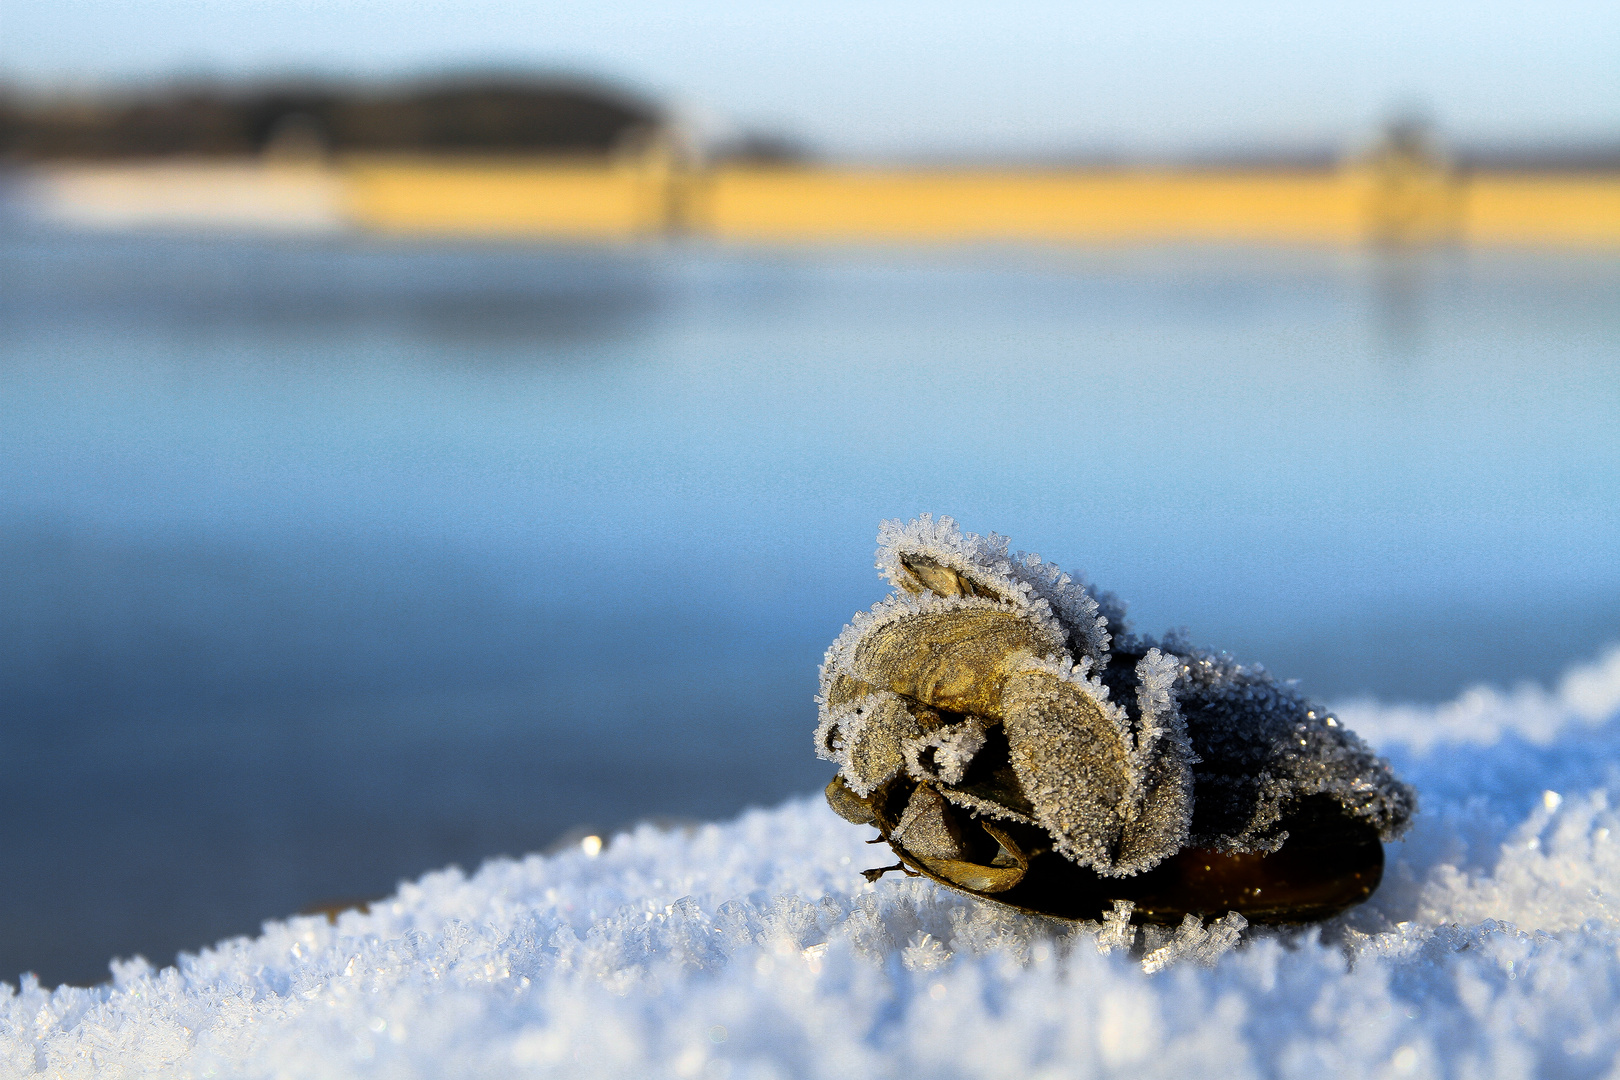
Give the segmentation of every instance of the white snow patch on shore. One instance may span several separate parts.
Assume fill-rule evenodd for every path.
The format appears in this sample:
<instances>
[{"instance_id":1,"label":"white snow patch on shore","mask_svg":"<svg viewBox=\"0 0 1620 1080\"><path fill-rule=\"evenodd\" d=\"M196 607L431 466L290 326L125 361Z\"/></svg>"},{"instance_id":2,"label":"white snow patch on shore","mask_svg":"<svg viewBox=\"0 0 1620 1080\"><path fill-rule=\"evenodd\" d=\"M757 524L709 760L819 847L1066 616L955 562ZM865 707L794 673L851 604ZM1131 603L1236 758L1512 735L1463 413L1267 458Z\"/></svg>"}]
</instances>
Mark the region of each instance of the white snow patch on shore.
<instances>
[{"instance_id":1,"label":"white snow patch on shore","mask_svg":"<svg viewBox=\"0 0 1620 1080\"><path fill-rule=\"evenodd\" d=\"M1423 806L1408 840L1390 846L1385 885L1369 904L1308 932L1243 928L1239 919L1144 933L1119 924L1078 928L1007 913L917 880L862 881L858 871L883 860L815 797L682 834L642 828L601 848L430 874L366 913L268 923L262 937L228 941L158 972L141 960L115 963L109 985L49 990L28 979L0 990L0 1076L757 1078L1198 1076L1253 1077L1562 1076L1620 1079L1620 650L1569 674L1556 690L1473 691L1442 707L1354 705L1338 712L1418 787Z\"/></svg>"},{"instance_id":2,"label":"white snow patch on shore","mask_svg":"<svg viewBox=\"0 0 1620 1080\"><path fill-rule=\"evenodd\" d=\"M1335 711L1339 719L1373 745L1400 744L1420 751L1447 744L1493 745L1508 733L1542 746L1563 738L1578 738L1580 731L1612 720L1620 709L1620 645L1610 647L1597 662L1569 669L1552 692L1531 683L1522 683L1509 693L1479 686L1440 706L1382 705L1365 699L1340 705Z\"/></svg>"}]
</instances>

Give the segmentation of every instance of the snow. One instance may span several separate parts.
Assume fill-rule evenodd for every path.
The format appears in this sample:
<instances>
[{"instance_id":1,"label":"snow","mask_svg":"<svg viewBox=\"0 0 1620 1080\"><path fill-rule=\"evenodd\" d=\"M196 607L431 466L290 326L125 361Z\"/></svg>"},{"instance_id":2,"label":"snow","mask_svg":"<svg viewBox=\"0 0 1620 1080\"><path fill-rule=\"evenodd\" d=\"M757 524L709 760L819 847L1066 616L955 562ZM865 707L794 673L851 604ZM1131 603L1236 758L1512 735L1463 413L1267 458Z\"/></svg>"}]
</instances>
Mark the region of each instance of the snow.
<instances>
[{"instance_id":1,"label":"snow","mask_svg":"<svg viewBox=\"0 0 1620 1080\"><path fill-rule=\"evenodd\" d=\"M556 855L432 873L366 912L268 923L260 937L227 941L160 971L139 959L113 962L111 982L94 988L43 988L27 976L0 996L0 1074L61 1076L660 1077L1328 1077L1620 1077L1620 647L1548 690L1474 691L1438 708L1354 703L1336 711L1417 787L1422 805L1405 840L1391 844L1385 884L1369 903L1324 926L1290 932L1247 927L1236 917L1143 932L1117 910L1100 926L1075 927L1018 916L917 879L865 882L858 872L883 860L815 796L681 833L644 828Z\"/></svg>"}]
</instances>

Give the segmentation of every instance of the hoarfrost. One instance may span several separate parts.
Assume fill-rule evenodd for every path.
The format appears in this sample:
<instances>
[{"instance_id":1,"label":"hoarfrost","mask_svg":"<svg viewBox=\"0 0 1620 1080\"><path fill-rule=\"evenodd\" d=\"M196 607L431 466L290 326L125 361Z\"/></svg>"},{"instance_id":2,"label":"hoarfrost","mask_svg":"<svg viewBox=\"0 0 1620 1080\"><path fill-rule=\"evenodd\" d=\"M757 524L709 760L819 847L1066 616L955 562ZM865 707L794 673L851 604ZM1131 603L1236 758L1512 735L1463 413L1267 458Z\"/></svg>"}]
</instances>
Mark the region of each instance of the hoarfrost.
<instances>
[{"instance_id":1,"label":"hoarfrost","mask_svg":"<svg viewBox=\"0 0 1620 1080\"><path fill-rule=\"evenodd\" d=\"M945 812L946 801L930 786L922 784L915 788L895 828L895 835L912 853L923 858L960 859L964 857L962 838L953 816Z\"/></svg>"},{"instance_id":2,"label":"hoarfrost","mask_svg":"<svg viewBox=\"0 0 1620 1080\"><path fill-rule=\"evenodd\" d=\"M863 797L905 768L905 747L923 732L920 724L903 701L887 691L867 695L827 712L817 733L818 754L840 764L842 773L852 790Z\"/></svg>"},{"instance_id":3,"label":"hoarfrost","mask_svg":"<svg viewBox=\"0 0 1620 1080\"><path fill-rule=\"evenodd\" d=\"M0 1076L473 1077L655 1078L772 1076L910 1078L926 1076L1612 1076L1620 1061L1620 665L1597 664L1579 690L1541 691L1528 718L1501 704L1489 739L1463 700L1438 707L1356 708L1426 797L1405 841L1392 847L1384 885L1367 904L1310 931L1242 928L1231 919L1146 934L1120 908L1079 929L974 900L914 878L870 887L858 874L871 857L861 835L815 797L680 834L643 828L611 838L596 859L580 851L429 874L362 912L268 923L259 937L231 939L161 970L138 960L114 964L114 979L98 987L49 989L26 977L0 991ZM1593 716L1594 689L1616 704Z\"/></svg>"},{"instance_id":4,"label":"hoarfrost","mask_svg":"<svg viewBox=\"0 0 1620 1080\"><path fill-rule=\"evenodd\" d=\"M1110 911L1104 914L1103 923L1095 933L1095 945L1099 953L1106 954L1117 948L1129 948L1135 943L1136 931L1130 921L1134 906L1134 901L1122 900L1114 902Z\"/></svg>"},{"instance_id":5,"label":"hoarfrost","mask_svg":"<svg viewBox=\"0 0 1620 1080\"><path fill-rule=\"evenodd\" d=\"M1190 914L1184 917L1183 922L1165 942L1149 951L1142 959L1142 970L1149 974L1158 972L1179 961L1189 961L1205 966L1213 966L1219 957L1234 948L1248 923L1243 916L1235 912L1229 912L1206 927L1200 917Z\"/></svg>"},{"instance_id":6,"label":"hoarfrost","mask_svg":"<svg viewBox=\"0 0 1620 1080\"><path fill-rule=\"evenodd\" d=\"M974 717L966 720L940 729L931 734L913 739L904 746L904 754L908 773L918 781L957 784L962 781L975 756L986 744L985 726Z\"/></svg>"},{"instance_id":7,"label":"hoarfrost","mask_svg":"<svg viewBox=\"0 0 1620 1080\"><path fill-rule=\"evenodd\" d=\"M1163 792L1179 803L1186 800L1185 762L1180 762L1181 774L1160 785L1157 767L1149 774L1134 763L1119 737L1117 711L1106 707L1085 683L1057 677L1049 670L1032 666L1008 684L1006 728L1014 767L1034 808L1037 821L1051 834L1056 849L1075 862L1107 874L1129 875L1150 867L1183 846L1186 817L1178 805L1167 814L1156 814L1150 798Z\"/></svg>"},{"instance_id":8,"label":"hoarfrost","mask_svg":"<svg viewBox=\"0 0 1620 1080\"><path fill-rule=\"evenodd\" d=\"M884 578L902 592L931 591L939 595L977 595L997 598L1041 618L1057 618L1075 651L1096 658L1106 654L1110 641L1108 625L1124 625L1124 608L1108 593L1106 609L1084 584L1033 554L1008 555L1008 539L997 535L963 534L952 517L924 514L908 523L888 519L880 524L876 565Z\"/></svg>"},{"instance_id":9,"label":"hoarfrost","mask_svg":"<svg viewBox=\"0 0 1620 1080\"><path fill-rule=\"evenodd\" d=\"M1416 808L1414 789L1396 779L1390 767L1328 710L1317 706L1258 666L1244 667L1225 654L1214 654L1171 637L1163 647L1182 656L1179 702L1193 752L1200 760L1193 770L1198 796L1190 832L1191 844L1225 850L1274 851L1286 838L1279 821L1289 804L1307 795L1328 795L1353 815L1375 826L1386 841L1400 836Z\"/></svg>"}]
</instances>

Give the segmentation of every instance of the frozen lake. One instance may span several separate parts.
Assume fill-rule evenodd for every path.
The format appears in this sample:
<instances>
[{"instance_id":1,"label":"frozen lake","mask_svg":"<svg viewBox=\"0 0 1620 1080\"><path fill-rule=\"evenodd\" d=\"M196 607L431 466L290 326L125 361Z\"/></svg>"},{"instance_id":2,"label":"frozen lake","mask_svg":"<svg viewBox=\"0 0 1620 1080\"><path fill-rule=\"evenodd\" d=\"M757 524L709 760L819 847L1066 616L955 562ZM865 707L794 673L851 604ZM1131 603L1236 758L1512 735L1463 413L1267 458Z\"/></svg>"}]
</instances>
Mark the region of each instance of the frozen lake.
<instances>
[{"instance_id":1,"label":"frozen lake","mask_svg":"<svg viewBox=\"0 0 1620 1080\"><path fill-rule=\"evenodd\" d=\"M646 817L709 819L819 787L830 773L810 752L816 663L846 618L884 593L870 562L878 519L931 511L1001 533L1124 596L1143 630L1185 624L1194 639L1264 663L1324 699L1446 700L1467 684L1546 680L1620 637L1620 258L1461 254L1412 256L1247 251L742 253L682 247L612 251L75 237L13 232L0 237L0 809L9 886L0 898L0 980L31 967L47 981L104 979L107 957L142 952L157 962L322 900L381 895L429 868L544 848L575 827L608 828Z\"/></svg>"}]
</instances>

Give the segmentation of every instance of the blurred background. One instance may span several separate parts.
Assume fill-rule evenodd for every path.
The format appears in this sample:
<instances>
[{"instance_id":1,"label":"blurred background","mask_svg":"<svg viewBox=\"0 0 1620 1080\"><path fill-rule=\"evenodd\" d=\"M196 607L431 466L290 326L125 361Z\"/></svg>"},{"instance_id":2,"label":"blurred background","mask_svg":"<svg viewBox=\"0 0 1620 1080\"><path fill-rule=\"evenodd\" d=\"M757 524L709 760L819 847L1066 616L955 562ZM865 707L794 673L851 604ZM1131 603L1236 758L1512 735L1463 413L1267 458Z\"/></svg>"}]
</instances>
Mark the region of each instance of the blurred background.
<instances>
[{"instance_id":1,"label":"blurred background","mask_svg":"<svg viewBox=\"0 0 1620 1080\"><path fill-rule=\"evenodd\" d=\"M871 559L878 520L932 511L1011 539L1129 599L1139 630L1185 626L1194 639L1264 664L1320 699L1445 700L1469 685L1551 680L1620 636L1620 8L1576 3L1001 5L647 2L557 8L500 3L8 0L0 22L0 861L0 977L100 982L110 957L141 953L158 962L297 911L377 897L430 868L540 850L643 820L703 821L820 788L830 772L810 751L817 663L845 620L884 594Z\"/></svg>"}]
</instances>

